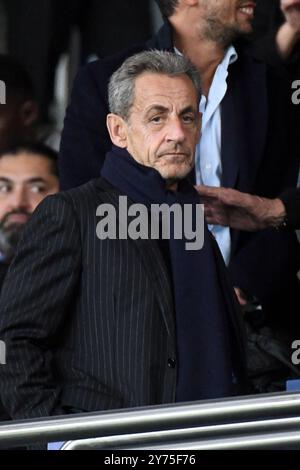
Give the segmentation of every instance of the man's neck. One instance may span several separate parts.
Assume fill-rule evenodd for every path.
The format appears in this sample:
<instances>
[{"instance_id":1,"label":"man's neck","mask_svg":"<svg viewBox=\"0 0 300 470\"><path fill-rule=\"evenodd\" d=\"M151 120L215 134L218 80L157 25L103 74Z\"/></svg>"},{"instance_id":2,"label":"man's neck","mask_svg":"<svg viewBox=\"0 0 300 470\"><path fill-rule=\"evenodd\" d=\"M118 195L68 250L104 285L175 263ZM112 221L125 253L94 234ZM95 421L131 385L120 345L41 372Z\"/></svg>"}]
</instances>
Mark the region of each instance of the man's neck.
<instances>
[{"instance_id":1,"label":"man's neck","mask_svg":"<svg viewBox=\"0 0 300 470\"><path fill-rule=\"evenodd\" d=\"M202 82L202 88L204 96L208 96L209 91L216 69L223 59L225 54L225 49L217 43L207 39L196 33L191 31L186 31L185 27L181 27L180 25L176 25L176 28L173 27L173 36L174 46L183 54L188 57L197 68L201 76Z\"/></svg>"},{"instance_id":2,"label":"man's neck","mask_svg":"<svg viewBox=\"0 0 300 470\"><path fill-rule=\"evenodd\" d=\"M178 181L173 179L169 180L166 180L166 189L170 191L176 192L178 189Z\"/></svg>"}]
</instances>

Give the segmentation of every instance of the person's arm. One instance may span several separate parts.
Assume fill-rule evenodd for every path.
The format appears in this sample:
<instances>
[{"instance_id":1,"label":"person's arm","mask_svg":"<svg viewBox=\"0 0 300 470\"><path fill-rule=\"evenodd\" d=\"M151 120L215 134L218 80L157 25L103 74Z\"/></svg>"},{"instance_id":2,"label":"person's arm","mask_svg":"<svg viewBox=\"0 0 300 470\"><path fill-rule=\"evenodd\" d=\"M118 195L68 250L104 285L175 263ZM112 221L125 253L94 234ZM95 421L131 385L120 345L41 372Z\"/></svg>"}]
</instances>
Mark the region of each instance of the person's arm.
<instances>
[{"instance_id":1,"label":"person's arm","mask_svg":"<svg viewBox=\"0 0 300 470\"><path fill-rule=\"evenodd\" d=\"M285 206L280 198L270 199L244 193L228 188L221 188L202 186L198 186L197 189L200 195L205 208L205 214L207 222L211 224L226 226L236 229L250 231L254 231L271 227L278 227L285 223L288 224L288 217ZM299 195L299 190L294 191ZM300 217L300 212L297 216ZM300 220L298 222L300 226Z\"/></svg>"},{"instance_id":2,"label":"person's arm","mask_svg":"<svg viewBox=\"0 0 300 470\"><path fill-rule=\"evenodd\" d=\"M281 9L283 13L285 18L285 22L279 29L276 36L276 42L277 48L281 57L285 60L289 58L293 52L295 47L300 40L300 0L281 0Z\"/></svg>"},{"instance_id":3,"label":"person's arm","mask_svg":"<svg viewBox=\"0 0 300 470\"><path fill-rule=\"evenodd\" d=\"M81 258L80 232L71 203L67 203L63 195L58 194L47 198L41 203L26 226L15 257L5 279L0 300L0 340L6 344L6 364L0 366L0 392L3 405L12 419L23 419L63 414L60 404L60 388L55 377L53 351L64 327L74 293L80 276Z\"/></svg>"},{"instance_id":4,"label":"person's arm","mask_svg":"<svg viewBox=\"0 0 300 470\"><path fill-rule=\"evenodd\" d=\"M265 0L261 0L257 5L254 24L254 31L252 48L255 56L270 65L293 75L297 72L300 58L299 48L296 47L300 39L299 34L300 22L295 23L295 17L299 15L296 7L292 7L290 3L298 2L300 0L288 0L289 6L285 3L282 7L280 0L271 0L268 2ZM292 16L292 10L294 15L296 16Z\"/></svg>"}]
</instances>

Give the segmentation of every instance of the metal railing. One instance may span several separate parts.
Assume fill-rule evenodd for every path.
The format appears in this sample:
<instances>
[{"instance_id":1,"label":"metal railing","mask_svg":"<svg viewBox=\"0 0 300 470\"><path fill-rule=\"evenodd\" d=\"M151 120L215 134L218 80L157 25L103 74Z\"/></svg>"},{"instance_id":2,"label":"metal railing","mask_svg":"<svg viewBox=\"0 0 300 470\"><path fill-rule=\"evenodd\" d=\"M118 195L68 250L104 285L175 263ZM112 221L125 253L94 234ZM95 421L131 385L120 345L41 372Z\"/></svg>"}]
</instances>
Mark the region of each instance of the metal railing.
<instances>
[{"instance_id":1,"label":"metal railing","mask_svg":"<svg viewBox=\"0 0 300 470\"><path fill-rule=\"evenodd\" d=\"M100 413L90 413L27 421L0 424L0 449L24 445L58 441L79 441L66 443L63 449L105 449L109 448L126 449L183 449L276 448L300 448L300 393L283 393L234 398L233 399L204 401L185 404L175 404L164 406L108 411Z\"/></svg>"}]
</instances>

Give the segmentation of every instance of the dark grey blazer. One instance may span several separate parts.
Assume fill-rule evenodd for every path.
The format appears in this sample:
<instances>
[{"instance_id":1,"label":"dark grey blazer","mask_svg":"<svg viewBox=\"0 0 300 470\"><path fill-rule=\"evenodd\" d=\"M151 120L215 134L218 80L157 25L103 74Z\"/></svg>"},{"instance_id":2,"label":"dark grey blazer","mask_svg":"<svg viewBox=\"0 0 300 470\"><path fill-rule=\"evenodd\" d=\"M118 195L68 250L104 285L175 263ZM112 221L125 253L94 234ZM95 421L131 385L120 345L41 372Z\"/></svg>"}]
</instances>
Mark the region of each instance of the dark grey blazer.
<instances>
[{"instance_id":1,"label":"dark grey blazer","mask_svg":"<svg viewBox=\"0 0 300 470\"><path fill-rule=\"evenodd\" d=\"M176 361L175 326L172 294L168 272L156 242L149 240L99 240L96 235L96 226L100 219L96 217L96 209L100 203L111 203L118 209L118 192L101 177L81 187L46 198L35 212L25 229L23 239L4 283L0 304L0 339L7 342L7 365L0 367L0 390L4 406L13 419L66 413L72 409L90 411L175 402L177 366ZM225 290L232 315L231 321L237 361L237 375L242 377L244 368L244 354L238 315L222 262L220 264L221 284Z\"/></svg>"}]
</instances>

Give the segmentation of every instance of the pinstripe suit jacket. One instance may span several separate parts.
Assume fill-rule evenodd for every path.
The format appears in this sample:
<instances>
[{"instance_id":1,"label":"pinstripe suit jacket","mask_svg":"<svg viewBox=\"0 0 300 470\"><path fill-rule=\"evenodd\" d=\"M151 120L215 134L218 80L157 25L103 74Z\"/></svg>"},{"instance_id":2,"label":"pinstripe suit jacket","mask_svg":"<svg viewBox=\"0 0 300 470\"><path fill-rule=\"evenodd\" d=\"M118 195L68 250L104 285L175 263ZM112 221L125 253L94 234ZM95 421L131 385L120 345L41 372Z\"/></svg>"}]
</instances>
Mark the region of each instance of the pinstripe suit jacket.
<instances>
[{"instance_id":1,"label":"pinstripe suit jacket","mask_svg":"<svg viewBox=\"0 0 300 470\"><path fill-rule=\"evenodd\" d=\"M67 413L71 409L89 411L175 402L176 374L176 355L174 310L169 275L156 242L149 240L99 240L96 235L96 208L103 203L110 203L118 207L118 192L100 177L81 187L46 198L36 210L26 228L16 256L4 283L0 304L0 338L7 343L7 365L0 367L0 386L2 402L12 418L35 417ZM243 355L238 320L231 318L239 350L236 355L240 360ZM228 302L232 301L230 293Z\"/></svg>"}]
</instances>

